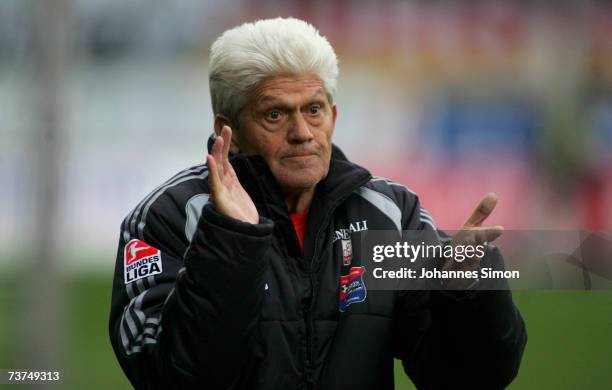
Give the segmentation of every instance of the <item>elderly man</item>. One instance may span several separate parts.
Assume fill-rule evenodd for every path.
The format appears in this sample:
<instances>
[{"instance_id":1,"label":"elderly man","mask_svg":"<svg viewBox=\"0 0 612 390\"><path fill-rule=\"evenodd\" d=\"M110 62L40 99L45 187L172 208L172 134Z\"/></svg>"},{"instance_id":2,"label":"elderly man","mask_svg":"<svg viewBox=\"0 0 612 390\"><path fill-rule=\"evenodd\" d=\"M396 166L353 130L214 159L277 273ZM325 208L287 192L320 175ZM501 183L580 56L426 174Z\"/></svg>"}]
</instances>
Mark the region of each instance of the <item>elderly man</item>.
<instances>
[{"instance_id":1,"label":"elderly man","mask_svg":"<svg viewBox=\"0 0 612 390\"><path fill-rule=\"evenodd\" d=\"M363 271L357 238L364 230L435 230L432 217L420 206L417 196L402 185L372 175L365 169L350 162L331 141L338 110L334 103L338 73L337 58L331 46L312 26L300 20L279 18L244 24L223 33L212 46L210 60L210 83L216 138L205 163L179 173L142 200L123 222L116 264L110 321L110 336L117 358L135 388L278 389L392 389L394 385L393 358L402 359L405 371L419 389L470 388L503 388L516 376L526 338L524 325L508 291L368 291L362 279L353 277ZM495 205L495 196L487 195L463 228L478 242L491 241L501 233L499 227L480 227Z\"/></svg>"}]
</instances>

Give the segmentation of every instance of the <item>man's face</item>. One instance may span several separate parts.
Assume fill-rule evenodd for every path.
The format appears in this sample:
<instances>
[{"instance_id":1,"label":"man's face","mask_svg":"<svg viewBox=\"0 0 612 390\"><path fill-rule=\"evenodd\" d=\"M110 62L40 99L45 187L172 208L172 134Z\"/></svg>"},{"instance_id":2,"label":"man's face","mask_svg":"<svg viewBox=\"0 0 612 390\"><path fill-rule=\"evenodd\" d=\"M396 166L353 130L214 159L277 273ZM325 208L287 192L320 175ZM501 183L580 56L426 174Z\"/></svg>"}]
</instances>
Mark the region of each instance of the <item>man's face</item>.
<instances>
[{"instance_id":1,"label":"man's face","mask_svg":"<svg viewBox=\"0 0 612 390\"><path fill-rule=\"evenodd\" d=\"M256 85L249 95L247 104L240 113L240 129L236 133L236 143L241 153L249 155L257 154L263 157L283 190L287 192L302 191L312 189L328 174L331 155L331 142L336 116L336 107L329 104L324 84L318 77L310 75L300 76L275 76L265 79Z\"/></svg>"}]
</instances>

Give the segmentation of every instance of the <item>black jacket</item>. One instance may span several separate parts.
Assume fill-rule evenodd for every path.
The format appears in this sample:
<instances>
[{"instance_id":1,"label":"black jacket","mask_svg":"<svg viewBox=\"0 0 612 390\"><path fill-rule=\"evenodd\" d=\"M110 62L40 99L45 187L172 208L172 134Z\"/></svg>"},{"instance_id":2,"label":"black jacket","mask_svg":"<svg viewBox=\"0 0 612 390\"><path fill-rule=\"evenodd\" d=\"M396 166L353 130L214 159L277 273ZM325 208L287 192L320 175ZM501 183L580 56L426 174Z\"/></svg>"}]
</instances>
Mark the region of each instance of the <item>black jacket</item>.
<instances>
[{"instance_id":1,"label":"black jacket","mask_svg":"<svg viewBox=\"0 0 612 390\"><path fill-rule=\"evenodd\" d=\"M329 174L317 187L310 211L302 255L281 191L261 157L235 156L231 161L244 188L250 194L260 214L260 224L252 225L218 214L210 204L206 165L202 165L183 171L152 192L123 221L117 257L109 329L114 352L133 386L142 389L194 388L209 389L392 389L394 385L393 358L401 359L408 375L420 389L477 388L497 389L508 385L517 373L526 340L525 326L508 290L473 292L470 296L432 291L369 291L359 277L360 247L354 244L350 258L343 258L343 247L366 229L435 229L432 218L419 205L418 197L404 186L373 176L366 170L348 161L334 146ZM347 295L348 280L357 281Z\"/></svg>"}]
</instances>

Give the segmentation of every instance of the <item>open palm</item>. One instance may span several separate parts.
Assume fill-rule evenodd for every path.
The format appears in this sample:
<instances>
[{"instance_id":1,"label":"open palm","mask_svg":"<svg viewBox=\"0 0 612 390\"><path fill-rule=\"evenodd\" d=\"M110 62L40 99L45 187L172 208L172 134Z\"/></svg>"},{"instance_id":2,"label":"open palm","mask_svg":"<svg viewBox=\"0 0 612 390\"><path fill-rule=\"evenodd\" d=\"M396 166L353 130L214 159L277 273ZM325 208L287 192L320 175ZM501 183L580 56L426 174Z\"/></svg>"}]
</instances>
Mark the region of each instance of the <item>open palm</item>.
<instances>
[{"instance_id":1,"label":"open palm","mask_svg":"<svg viewBox=\"0 0 612 390\"><path fill-rule=\"evenodd\" d=\"M259 216L256 208L251 198L241 185L235 172L232 166L229 162L228 157L232 134L232 131L229 126L224 126L220 135L216 139L211 151L207 158L209 170L209 182L211 189L211 196L213 206L217 212L242 221L253 224L259 223Z\"/></svg>"}]
</instances>

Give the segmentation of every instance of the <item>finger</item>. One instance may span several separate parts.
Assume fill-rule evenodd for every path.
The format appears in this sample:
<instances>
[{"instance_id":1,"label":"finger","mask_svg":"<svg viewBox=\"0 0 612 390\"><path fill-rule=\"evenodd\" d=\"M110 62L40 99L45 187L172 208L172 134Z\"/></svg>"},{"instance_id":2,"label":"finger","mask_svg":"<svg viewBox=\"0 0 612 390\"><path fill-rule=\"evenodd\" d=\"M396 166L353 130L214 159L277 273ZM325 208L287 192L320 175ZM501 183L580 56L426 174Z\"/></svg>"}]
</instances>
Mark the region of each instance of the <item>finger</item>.
<instances>
[{"instance_id":1,"label":"finger","mask_svg":"<svg viewBox=\"0 0 612 390\"><path fill-rule=\"evenodd\" d=\"M224 161L228 159L230 147L231 145L232 131L230 127L226 125L222 127L221 136L223 137L224 143L223 153Z\"/></svg>"},{"instance_id":2,"label":"finger","mask_svg":"<svg viewBox=\"0 0 612 390\"><path fill-rule=\"evenodd\" d=\"M503 226L494 226L492 227L487 227L479 228L476 235L476 244L482 244L493 241L502 235L504 230Z\"/></svg>"},{"instance_id":3,"label":"finger","mask_svg":"<svg viewBox=\"0 0 612 390\"><path fill-rule=\"evenodd\" d=\"M498 199L496 193L488 193L480 202L478 206L464 224L464 227L476 227L480 226L493 211L497 203Z\"/></svg>"},{"instance_id":4,"label":"finger","mask_svg":"<svg viewBox=\"0 0 612 390\"><path fill-rule=\"evenodd\" d=\"M218 173L220 177L223 176L223 163L222 165L223 158L222 156L223 152L224 140L222 136L218 136L220 137L217 137L211 151L211 154L214 158Z\"/></svg>"},{"instance_id":5,"label":"finger","mask_svg":"<svg viewBox=\"0 0 612 390\"><path fill-rule=\"evenodd\" d=\"M223 174L226 175L232 170L231 164L229 162L229 152L231 144L232 131L230 127L226 125L222 129L221 135L224 142L224 146L222 152L222 160L219 162L222 166L223 170Z\"/></svg>"},{"instance_id":6,"label":"finger","mask_svg":"<svg viewBox=\"0 0 612 390\"><path fill-rule=\"evenodd\" d=\"M221 155L221 150L220 148L223 144L223 140L221 136L217 136L216 138L215 136L215 140L211 149L210 154L214 156L216 161L218 162Z\"/></svg>"},{"instance_id":7,"label":"finger","mask_svg":"<svg viewBox=\"0 0 612 390\"><path fill-rule=\"evenodd\" d=\"M218 169L218 165L213 155L208 155L207 160L209 172L209 184L211 188L211 193L214 201L217 196L221 188L221 183L219 174Z\"/></svg>"},{"instance_id":8,"label":"finger","mask_svg":"<svg viewBox=\"0 0 612 390\"><path fill-rule=\"evenodd\" d=\"M501 226L496 226L488 228L485 230L486 234L486 241L484 242L492 242L503 234L504 228Z\"/></svg>"}]
</instances>

